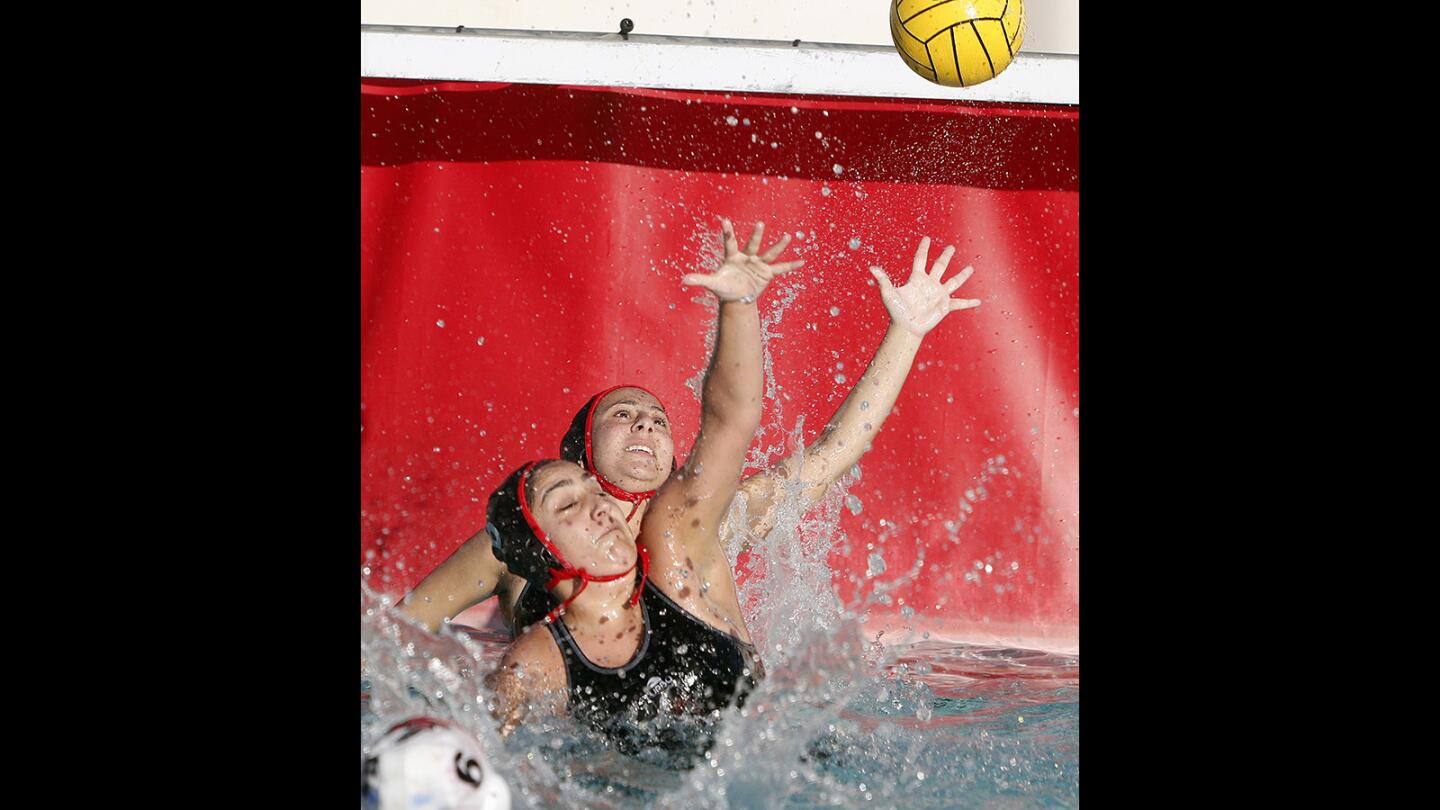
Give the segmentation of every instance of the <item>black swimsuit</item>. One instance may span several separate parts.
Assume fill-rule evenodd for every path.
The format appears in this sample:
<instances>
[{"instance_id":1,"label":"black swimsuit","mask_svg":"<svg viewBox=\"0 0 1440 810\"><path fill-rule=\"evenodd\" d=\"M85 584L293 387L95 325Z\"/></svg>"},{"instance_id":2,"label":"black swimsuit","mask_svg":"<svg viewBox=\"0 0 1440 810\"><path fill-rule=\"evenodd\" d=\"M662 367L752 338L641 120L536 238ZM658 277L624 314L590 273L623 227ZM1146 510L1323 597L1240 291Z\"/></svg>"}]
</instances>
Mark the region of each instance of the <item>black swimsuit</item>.
<instances>
[{"instance_id":1,"label":"black swimsuit","mask_svg":"<svg viewBox=\"0 0 1440 810\"><path fill-rule=\"evenodd\" d=\"M548 626L563 656L567 676L570 710L573 716L615 740L623 751L652 746L691 748L697 752L709 747L709 735L677 734L673 721L678 718L701 718L702 731L713 732L713 722L730 702L743 706L745 697L765 675L754 647L695 618L649 583L640 598L644 634L633 660L620 667L602 667L588 660L561 620Z\"/></svg>"}]
</instances>

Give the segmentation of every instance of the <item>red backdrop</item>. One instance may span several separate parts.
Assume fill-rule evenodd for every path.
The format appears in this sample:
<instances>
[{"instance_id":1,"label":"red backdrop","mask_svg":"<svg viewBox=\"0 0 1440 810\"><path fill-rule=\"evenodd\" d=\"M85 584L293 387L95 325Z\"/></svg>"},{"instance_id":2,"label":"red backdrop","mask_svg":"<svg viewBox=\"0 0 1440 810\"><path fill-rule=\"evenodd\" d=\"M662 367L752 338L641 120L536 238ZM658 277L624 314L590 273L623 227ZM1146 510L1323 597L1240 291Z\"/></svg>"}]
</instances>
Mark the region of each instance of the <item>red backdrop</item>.
<instances>
[{"instance_id":1,"label":"red backdrop","mask_svg":"<svg viewBox=\"0 0 1440 810\"><path fill-rule=\"evenodd\" d=\"M523 85L362 80L362 562L373 587L401 594L484 524L484 500L505 474L526 459L554 456L569 418L592 392L619 382L643 383L668 404L682 460L697 427L698 403L687 383L704 367L710 312L677 279L714 261L720 214L732 217L743 237L761 219L772 237L803 232L786 254L808 264L766 295L762 316L784 307L768 344L782 397L769 402L757 447L773 447L802 414L811 440L862 372L889 320L866 268L877 263L901 284L920 236L958 247L951 272L970 262L977 271L959 295L984 299L980 309L952 314L927 337L895 412L862 463L861 514L842 513L849 550L831 556L842 595L851 598L876 538L890 576L908 569L920 544L926 548L925 577L894 592L895 602L873 611L879 625L911 606L920 625L956 636L1074 646L1078 615L1078 108Z\"/></svg>"}]
</instances>

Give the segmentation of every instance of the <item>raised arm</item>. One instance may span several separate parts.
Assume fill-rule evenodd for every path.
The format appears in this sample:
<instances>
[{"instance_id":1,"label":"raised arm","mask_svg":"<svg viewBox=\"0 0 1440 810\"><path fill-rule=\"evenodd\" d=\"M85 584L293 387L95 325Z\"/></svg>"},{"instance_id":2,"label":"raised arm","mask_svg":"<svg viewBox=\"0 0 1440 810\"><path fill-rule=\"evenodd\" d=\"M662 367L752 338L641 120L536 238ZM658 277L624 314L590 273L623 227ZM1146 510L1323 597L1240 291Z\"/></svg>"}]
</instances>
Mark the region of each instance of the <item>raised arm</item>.
<instances>
[{"instance_id":1,"label":"raised arm","mask_svg":"<svg viewBox=\"0 0 1440 810\"><path fill-rule=\"evenodd\" d=\"M701 521L696 527L686 523L686 528L715 527L723 520L737 486L745 454L760 424L763 375L757 298L774 277L804 264L803 260L771 265L789 243L788 234L763 254L759 253L764 223L758 223L744 251L740 250L730 221L722 221L726 260L714 274L686 274L683 283L707 288L720 298L716 343L702 389L701 420L697 438L684 467L674 476L675 484L662 489L654 506L683 511L689 520Z\"/></svg>"},{"instance_id":2,"label":"raised arm","mask_svg":"<svg viewBox=\"0 0 1440 810\"><path fill-rule=\"evenodd\" d=\"M979 299L953 299L948 297L970 277L974 269L968 266L946 282L941 280L956 249L948 245L927 273L925 268L930 242L928 237L921 240L912 263L912 271L907 283L897 289L879 266L869 268L880 288L883 302L892 318L888 330L866 370L814 442L769 469L746 480L740 488L746 494L751 533L761 537L773 527L775 506L786 482L799 481L806 487L801 494L807 505L822 499L829 487L857 463L885 421L893 407L925 335L950 312L980 306Z\"/></svg>"},{"instance_id":3,"label":"raised arm","mask_svg":"<svg viewBox=\"0 0 1440 810\"><path fill-rule=\"evenodd\" d=\"M507 572L506 566L494 556L489 534L482 530L464 543L412 590L401 604L400 610L411 618L421 622L430 632L436 632L444 621L497 592L501 579Z\"/></svg>"}]
</instances>

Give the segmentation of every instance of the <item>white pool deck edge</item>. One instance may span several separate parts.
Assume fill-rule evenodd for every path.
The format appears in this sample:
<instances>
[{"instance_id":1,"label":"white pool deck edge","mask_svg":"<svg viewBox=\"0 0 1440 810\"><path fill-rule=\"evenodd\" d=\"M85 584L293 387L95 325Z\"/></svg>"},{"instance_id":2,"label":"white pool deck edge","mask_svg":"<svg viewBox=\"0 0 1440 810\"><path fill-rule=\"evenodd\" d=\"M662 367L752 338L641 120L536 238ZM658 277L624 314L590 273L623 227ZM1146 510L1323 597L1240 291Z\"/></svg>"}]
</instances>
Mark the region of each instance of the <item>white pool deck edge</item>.
<instances>
[{"instance_id":1,"label":"white pool deck edge","mask_svg":"<svg viewBox=\"0 0 1440 810\"><path fill-rule=\"evenodd\" d=\"M361 25L361 77L449 81L503 82L716 91L1079 105L1079 56L1021 52L998 77L970 88L947 88L924 80L907 68L893 48L867 45L715 39L630 34L628 40L617 34Z\"/></svg>"}]
</instances>

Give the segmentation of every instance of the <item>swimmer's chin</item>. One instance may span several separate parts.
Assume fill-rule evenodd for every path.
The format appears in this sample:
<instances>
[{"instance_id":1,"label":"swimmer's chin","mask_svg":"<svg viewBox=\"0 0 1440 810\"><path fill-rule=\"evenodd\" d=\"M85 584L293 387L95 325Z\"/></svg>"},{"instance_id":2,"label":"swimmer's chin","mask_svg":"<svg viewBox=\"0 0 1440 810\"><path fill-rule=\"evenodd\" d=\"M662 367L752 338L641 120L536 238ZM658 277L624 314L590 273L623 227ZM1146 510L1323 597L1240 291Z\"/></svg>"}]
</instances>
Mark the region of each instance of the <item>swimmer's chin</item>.
<instances>
[{"instance_id":1,"label":"swimmer's chin","mask_svg":"<svg viewBox=\"0 0 1440 810\"><path fill-rule=\"evenodd\" d=\"M662 474L658 461L650 457L639 457L631 460L625 471L629 478L641 483L647 489L656 487L665 480L666 474Z\"/></svg>"},{"instance_id":2,"label":"swimmer's chin","mask_svg":"<svg viewBox=\"0 0 1440 810\"><path fill-rule=\"evenodd\" d=\"M635 555L633 543L620 532L616 531L601 541L603 557L619 565L627 565Z\"/></svg>"}]
</instances>

